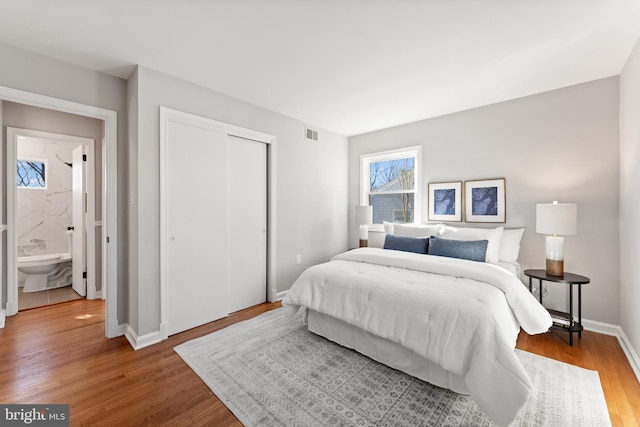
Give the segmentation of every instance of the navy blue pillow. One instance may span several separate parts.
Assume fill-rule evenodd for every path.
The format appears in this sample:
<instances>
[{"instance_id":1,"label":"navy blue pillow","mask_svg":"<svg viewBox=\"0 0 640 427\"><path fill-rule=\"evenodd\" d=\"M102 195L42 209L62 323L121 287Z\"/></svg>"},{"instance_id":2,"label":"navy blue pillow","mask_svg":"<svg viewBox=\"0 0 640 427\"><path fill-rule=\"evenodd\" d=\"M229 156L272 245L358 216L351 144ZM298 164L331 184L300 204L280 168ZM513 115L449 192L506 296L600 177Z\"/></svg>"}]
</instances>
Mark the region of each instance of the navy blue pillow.
<instances>
[{"instance_id":1,"label":"navy blue pillow","mask_svg":"<svg viewBox=\"0 0 640 427\"><path fill-rule=\"evenodd\" d=\"M411 252L422 254L427 254L429 241L429 238L421 238L398 236L388 234L385 238L384 249L388 249Z\"/></svg>"},{"instance_id":2,"label":"navy blue pillow","mask_svg":"<svg viewBox=\"0 0 640 427\"><path fill-rule=\"evenodd\" d=\"M429 237L428 254L433 255L457 258L483 262L485 261L488 240L467 241L444 239L436 237Z\"/></svg>"}]
</instances>

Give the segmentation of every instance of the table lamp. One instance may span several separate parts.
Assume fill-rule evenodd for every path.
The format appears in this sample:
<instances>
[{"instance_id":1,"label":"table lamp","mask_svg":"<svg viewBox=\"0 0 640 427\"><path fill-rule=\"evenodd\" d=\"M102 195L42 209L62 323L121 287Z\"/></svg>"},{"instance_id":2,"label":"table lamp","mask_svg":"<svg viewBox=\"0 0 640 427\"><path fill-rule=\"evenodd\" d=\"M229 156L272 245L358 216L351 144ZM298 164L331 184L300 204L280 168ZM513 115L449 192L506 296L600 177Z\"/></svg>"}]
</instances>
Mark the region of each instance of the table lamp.
<instances>
[{"instance_id":1,"label":"table lamp","mask_svg":"<svg viewBox=\"0 0 640 427\"><path fill-rule=\"evenodd\" d=\"M574 203L559 203L555 200L553 203L541 204L536 204L536 232L542 234L546 234L546 274L554 276L564 276L564 238L560 236L576 234L577 222L577 205Z\"/></svg>"},{"instance_id":2,"label":"table lamp","mask_svg":"<svg viewBox=\"0 0 640 427\"><path fill-rule=\"evenodd\" d=\"M372 206L356 206L356 210L355 215L356 222L359 226L359 247L368 247L368 224L373 224L373 210Z\"/></svg>"}]
</instances>

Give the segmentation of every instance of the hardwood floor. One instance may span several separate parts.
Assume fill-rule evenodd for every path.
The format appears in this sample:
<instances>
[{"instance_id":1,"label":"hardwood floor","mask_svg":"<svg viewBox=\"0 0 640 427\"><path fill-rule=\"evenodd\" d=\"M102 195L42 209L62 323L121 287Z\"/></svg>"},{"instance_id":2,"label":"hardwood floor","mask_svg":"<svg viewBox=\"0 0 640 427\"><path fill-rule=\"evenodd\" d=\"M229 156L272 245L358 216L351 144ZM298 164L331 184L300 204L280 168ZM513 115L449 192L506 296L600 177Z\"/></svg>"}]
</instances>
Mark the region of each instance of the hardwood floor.
<instances>
[{"instance_id":1,"label":"hardwood floor","mask_svg":"<svg viewBox=\"0 0 640 427\"><path fill-rule=\"evenodd\" d=\"M4 329L0 329L0 403L59 403L70 404L71 425L103 426L166 425L196 425L241 426L237 420L173 350L174 346L276 308L279 304L263 304L234 314L224 319L173 336L157 345L134 351L124 337L104 339L104 302L80 300L62 304L30 310L8 318ZM587 332L569 348L565 335L555 331L542 336L520 335L518 348L576 365L599 371L613 426L640 426L640 386L615 338Z\"/></svg>"}]
</instances>

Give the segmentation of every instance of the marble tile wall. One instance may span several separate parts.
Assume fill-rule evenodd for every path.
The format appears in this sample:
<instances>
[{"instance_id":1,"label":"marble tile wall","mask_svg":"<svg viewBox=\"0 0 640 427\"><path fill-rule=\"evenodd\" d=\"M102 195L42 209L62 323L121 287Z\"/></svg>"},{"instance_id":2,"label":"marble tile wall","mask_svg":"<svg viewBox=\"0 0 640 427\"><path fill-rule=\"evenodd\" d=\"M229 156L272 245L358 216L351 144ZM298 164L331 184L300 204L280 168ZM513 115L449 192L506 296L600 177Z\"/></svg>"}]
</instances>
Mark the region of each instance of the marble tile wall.
<instances>
[{"instance_id":1,"label":"marble tile wall","mask_svg":"<svg viewBox=\"0 0 640 427\"><path fill-rule=\"evenodd\" d=\"M72 163L72 151L78 144L34 138L26 138L19 141L17 150L18 158L37 159L47 159L46 189L24 188L18 187L17 196L17 216L18 256L24 256L69 252L66 233L67 227L73 225L72 210L72 168L65 163Z\"/></svg>"}]
</instances>

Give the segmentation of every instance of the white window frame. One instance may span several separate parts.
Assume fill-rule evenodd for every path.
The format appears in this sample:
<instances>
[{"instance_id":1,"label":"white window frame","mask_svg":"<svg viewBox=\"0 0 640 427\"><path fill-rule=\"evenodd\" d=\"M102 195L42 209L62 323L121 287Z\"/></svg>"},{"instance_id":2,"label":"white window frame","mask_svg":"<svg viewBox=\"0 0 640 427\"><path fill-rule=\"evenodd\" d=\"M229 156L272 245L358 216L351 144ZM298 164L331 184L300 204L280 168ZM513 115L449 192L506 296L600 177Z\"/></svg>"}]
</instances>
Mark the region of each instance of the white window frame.
<instances>
[{"instance_id":1,"label":"white window frame","mask_svg":"<svg viewBox=\"0 0 640 427\"><path fill-rule=\"evenodd\" d=\"M413 146L404 148L391 150L380 152L364 154L360 155L360 205L369 205L370 186L370 164L376 162L414 157L414 187L413 191L407 191L407 193L413 192L414 196L414 219L413 223L420 224L421 222L422 204L421 189L420 185L421 181L421 170L422 162L421 158L422 146ZM374 224L369 226L369 230L382 232L384 229L382 224Z\"/></svg>"}]
</instances>

